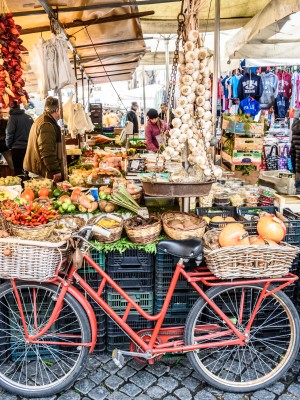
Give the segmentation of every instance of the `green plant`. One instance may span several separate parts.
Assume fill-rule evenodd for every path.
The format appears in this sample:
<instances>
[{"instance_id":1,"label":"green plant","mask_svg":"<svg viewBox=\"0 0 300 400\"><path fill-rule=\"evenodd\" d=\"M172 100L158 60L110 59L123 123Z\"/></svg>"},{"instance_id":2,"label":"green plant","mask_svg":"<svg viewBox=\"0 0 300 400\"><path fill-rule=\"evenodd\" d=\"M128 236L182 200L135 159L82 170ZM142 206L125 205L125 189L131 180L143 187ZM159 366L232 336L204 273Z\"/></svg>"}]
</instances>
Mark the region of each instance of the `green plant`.
<instances>
[{"instance_id":1,"label":"green plant","mask_svg":"<svg viewBox=\"0 0 300 400\"><path fill-rule=\"evenodd\" d=\"M103 251L105 253L116 251L120 253L122 253L129 249L139 249L151 254L156 254L157 250L156 245L159 240L162 240L168 238L164 235L161 235L157 240L157 241L150 243L146 245L140 245L132 243L127 237L123 237L117 241L112 243L102 243L95 241L91 241L92 245L96 247L99 251Z\"/></svg>"},{"instance_id":2,"label":"green plant","mask_svg":"<svg viewBox=\"0 0 300 400\"><path fill-rule=\"evenodd\" d=\"M243 172L242 175L247 176L249 176L251 171L256 171L256 166L252 165L238 165L235 167L236 171L241 171Z\"/></svg>"}]
</instances>

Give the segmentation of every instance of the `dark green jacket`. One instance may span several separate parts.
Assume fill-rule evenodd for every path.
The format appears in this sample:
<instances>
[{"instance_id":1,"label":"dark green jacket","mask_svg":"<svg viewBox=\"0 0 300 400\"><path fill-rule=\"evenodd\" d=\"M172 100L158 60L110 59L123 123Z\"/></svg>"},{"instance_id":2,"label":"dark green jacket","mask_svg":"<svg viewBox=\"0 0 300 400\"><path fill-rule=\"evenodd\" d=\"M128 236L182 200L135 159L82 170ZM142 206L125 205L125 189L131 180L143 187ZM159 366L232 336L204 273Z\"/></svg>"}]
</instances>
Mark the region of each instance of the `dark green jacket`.
<instances>
[{"instance_id":1,"label":"dark green jacket","mask_svg":"<svg viewBox=\"0 0 300 400\"><path fill-rule=\"evenodd\" d=\"M32 126L30 131L27 149L23 165L24 169L29 172L48 178L52 179L53 175L62 172L61 153L61 131L55 119L49 113L45 113L38 117Z\"/></svg>"}]
</instances>

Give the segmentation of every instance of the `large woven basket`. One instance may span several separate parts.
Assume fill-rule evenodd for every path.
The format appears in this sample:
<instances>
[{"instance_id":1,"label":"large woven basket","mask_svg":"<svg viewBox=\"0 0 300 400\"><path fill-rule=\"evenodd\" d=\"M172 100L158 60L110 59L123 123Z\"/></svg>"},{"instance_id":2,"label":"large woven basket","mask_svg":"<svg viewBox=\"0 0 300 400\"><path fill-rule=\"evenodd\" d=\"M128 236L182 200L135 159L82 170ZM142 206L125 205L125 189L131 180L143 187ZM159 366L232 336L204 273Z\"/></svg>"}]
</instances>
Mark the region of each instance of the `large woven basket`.
<instances>
[{"instance_id":1,"label":"large woven basket","mask_svg":"<svg viewBox=\"0 0 300 400\"><path fill-rule=\"evenodd\" d=\"M130 222L136 217L133 217L126 220L124 225L126 233L131 242L138 244L145 245L149 243L151 243L158 239L159 236L162 228L161 221L159 217L154 217L158 220L153 224L144 226L134 227L129 226Z\"/></svg>"},{"instance_id":2,"label":"large woven basket","mask_svg":"<svg viewBox=\"0 0 300 400\"><path fill-rule=\"evenodd\" d=\"M33 280L41 282L48 280L54 277L57 268L64 258L66 258L68 253L68 246L66 241L56 243L43 241L45 242L32 241L9 237L9 238L0 238L0 278L7 279L16 278L26 280ZM5 249L10 249L10 255L5 256L3 253Z\"/></svg>"},{"instance_id":3,"label":"large woven basket","mask_svg":"<svg viewBox=\"0 0 300 400\"><path fill-rule=\"evenodd\" d=\"M122 234L124 223L124 221L120 214L117 214L118 218L121 218L122 220L119 224L118 226L112 227L107 228L110 232L111 233L109 237L106 237L102 235L97 233L93 233L93 237L96 241L104 243L112 243L120 239ZM99 217L95 216L88 221L88 224L94 224L95 220ZM100 223L101 225L101 220Z\"/></svg>"},{"instance_id":4,"label":"large woven basket","mask_svg":"<svg viewBox=\"0 0 300 400\"><path fill-rule=\"evenodd\" d=\"M263 278L280 277L287 274L296 256L299 252L299 248L282 242L281 241L280 246L235 246L225 247L214 250L204 250L207 267L214 275L221 279L250 278Z\"/></svg>"},{"instance_id":5,"label":"large woven basket","mask_svg":"<svg viewBox=\"0 0 300 400\"><path fill-rule=\"evenodd\" d=\"M163 227L165 232L171 239L178 240L182 240L192 238L202 238L205 232L206 224L202 217L192 214L181 212L171 211L169 212L165 212L162 216ZM183 222L188 220L195 224L196 228L185 228L181 229L177 228L172 228L169 224L169 222L175 220L173 219L178 219Z\"/></svg>"},{"instance_id":6,"label":"large woven basket","mask_svg":"<svg viewBox=\"0 0 300 400\"><path fill-rule=\"evenodd\" d=\"M51 222L47 224L34 227L30 227L19 225L10 224L9 228L12 235L26 240L44 240L50 237L53 232L55 227L55 222Z\"/></svg>"}]
</instances>

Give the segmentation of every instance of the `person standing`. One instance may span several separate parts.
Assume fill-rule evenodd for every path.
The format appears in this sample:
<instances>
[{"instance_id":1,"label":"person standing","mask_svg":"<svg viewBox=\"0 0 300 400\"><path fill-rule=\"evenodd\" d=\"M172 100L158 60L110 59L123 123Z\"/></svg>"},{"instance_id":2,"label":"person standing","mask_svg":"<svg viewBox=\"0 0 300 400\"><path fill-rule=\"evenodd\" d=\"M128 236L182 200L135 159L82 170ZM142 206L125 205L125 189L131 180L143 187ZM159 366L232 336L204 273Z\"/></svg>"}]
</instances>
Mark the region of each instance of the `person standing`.
<instances>
[{"instance_id":1,"label":"person standing","mask_svg":"<svg viewBox=\"0 0 300 400\"><path fill-rule=\"evenodd\" d=\"M9 150L11 150L12 159L14 167L15 175L23 175L23 163L27 147L29 134L32 125L34 121L30 116L25 113L25 110L20 108L20 106L16 100L12 101L12 106L9 112L10 116L7 124L6 131L6 145Z\"/></svg>"},{"instance_id":2,"label":"person standing","mask_svg":"<svg viewBox=\"0 0 300 400\"><path fill-rule=\"evenodd\" d=\"M146 145L147 150L157 152L164 143L165 141L165 135L169 129L169 127L167 123L159 118L158 112L154 109L150 109L147 113L148 121L145 129Z\"/></svg>"},{"instance_id":3,"label":"person standing","mask_svg":"<svg viewBox=\"0 0 300 400\"><path fill-rule=\"evenodd\" d=\"M127 114L126 120L132 122L133 124L133 134L138 133L139 133L139 127L137 115L136 113L139 107L137 102L132 102L131 107L131 109Z\"/></svg>"},{"instance_id":4,"label":"person standing","mask_svg":"<svg viewBox=\"0 0 300 400\"><path fill-rule=\"evenodd\" d=\"M24 169L28 172L30 177L37 177L37 176L51 179L55 182L61 181L63 176L63 168L61 156L61 131L57 122L60 118L59 105L58 99L50 96L46 99L44 113L36 119L31 129L26 153L24 161Z\"/></svg>"},{"instance_id":5,"label":"person standing","mask_svg":"<svg viewBox=\"0 0 300 400\"><path fill-rule=\"evenodd\" d=\"M0 154L1 152L8 165L11 170L11 174L14 175L14 167L12 159L11 152L6 145L6 135L7 119L4 119L3 111L1 107L0 110Z\"/></svg>"}]
</instances>

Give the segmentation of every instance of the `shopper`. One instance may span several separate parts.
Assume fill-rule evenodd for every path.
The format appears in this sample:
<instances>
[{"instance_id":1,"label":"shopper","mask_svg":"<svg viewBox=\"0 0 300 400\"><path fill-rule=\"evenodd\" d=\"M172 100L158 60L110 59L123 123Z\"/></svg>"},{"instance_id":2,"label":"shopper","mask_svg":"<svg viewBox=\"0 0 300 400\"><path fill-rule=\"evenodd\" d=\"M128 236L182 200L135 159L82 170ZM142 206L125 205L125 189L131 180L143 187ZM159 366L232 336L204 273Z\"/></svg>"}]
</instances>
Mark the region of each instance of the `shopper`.
<instances>
[{"instance_id":1,"label":"shopper","mask_svg":"<svg viewBox=\"0 0 300 400\"><path fill-rule=\"evenodd\" d=\"M127 113L127 117L126 120L132 122L133 124L133 134L138 133L139 133L139 127L137 115L136 113L139 107L137 102L132 102L131 106L131 110Z\"/></svg>"},{"instance_id":2,"label":"shopper","mask_svg":"<svg viewBox=\"0 0 300 400\"><path fill-rule=\"evenodd\" d=\"M162 120L167 120L166 116L167 110L168 112L168 108L166 103L162 103L160 106L161 112L159 114L159 118ZM172 126L171 122L175 117L173 113L171 111L170 120L171 118L170 124L171 129L172 127Z\"/></svg>"},{"instance_id":3,"label":"shopper","mask_svg":"<svg viewBox=\"0 0 300 400\"><path fill-rule=\"evenodd\" d=\"M44 112L34 123L30 132L27 150L24 161L24 169L29 172L29 176L34 177L38 176L53 179L54 182L58 182L62 180L62 174L61 145L61 132L57 122L60 116L58 99L51 97L47 97L45 104Z\"/></svg>"},{"instance_id":4,"label":"shopper","mask_svg":"<svg viewBox=\"0 0 300 400\"><path fill-rule=\"evenodd\" d=\"M9 112L10 116L7 124L6 131L6 144L7 148L11 150L12 159L14 167L15 175L23 175L23 163L27 147L29 134L31 128L34 121L30 116L26 114L24 109L21 109L18 101L14 100L12 104L11 108Z\"/></svg>"},{"instance_id":5,"label":"shopper","mask_svg":"<svg viewBox=\"0 0 300 400\"><path fill-rule=\"evenodd\" d=\"M110 127L116 127L120 121L120 120L116 113L113 112L113 110L110 110L109 114L106 114L105 122L105 126Z\"/></svg>"},{"instance_id":6,"label":"shopper","mask_svg":"<svg viewBox=\"0 0 300 400\"><path fill-rule=\"evenodd\" d=\"M14 175L14 167L12 159L11 152L6 145L6 135L7 119L4 119L4 116L2 108L0 108L0 152L3 156L7 163L11 171L11 174Z\"/></svg>"},{"instance_id":7,"label":"shopper","mask_svg":"<svg viewBox=\"0 0 300 400\"><path fill-rule=\"evenodd\" d=\"M164 121L160 119L157 110L153 109L150 109L147 114L148 120L145 131L146 141L147 150L157 152L160 148L165 142L165 137L169 128L168 124Z\"/></svg>"},{"instance_id":8,"label":"shopper","mask_svg":"<svg viewBox=\"0 0 300 400\"><path fill-rule=\"evenodd\" d=\"M292 136L290 153L293 169L296 175L295 185L296 189L296 194L300 194L300 118L295 118L292 127Z\"/></svg>"}]
</instances>

